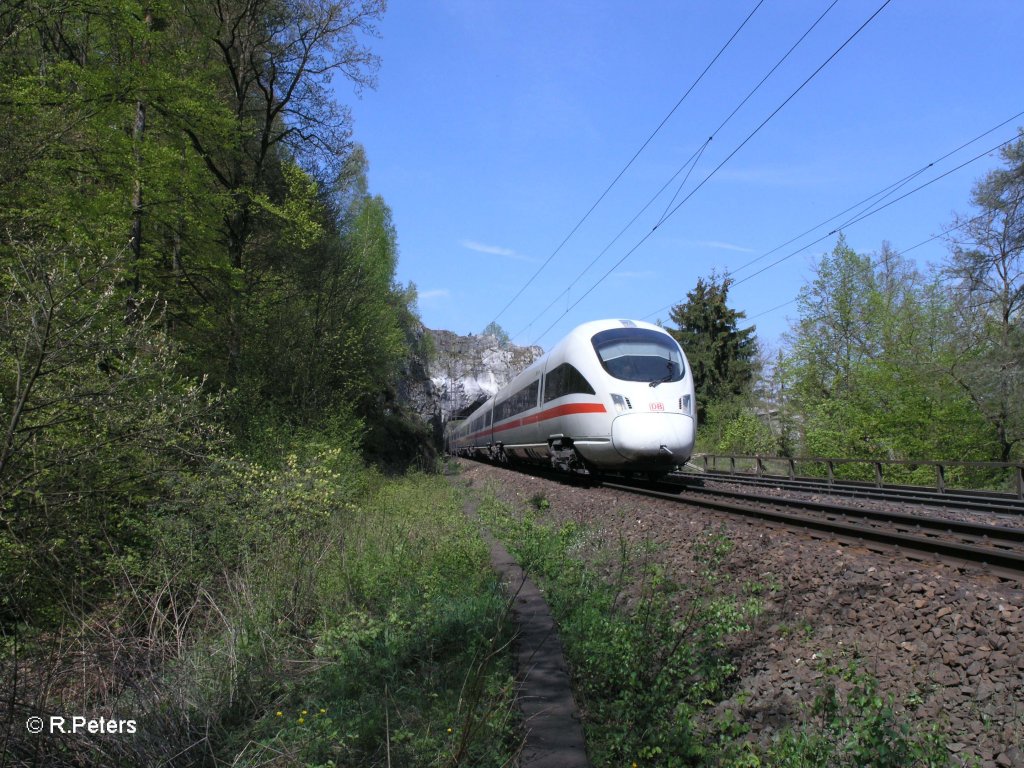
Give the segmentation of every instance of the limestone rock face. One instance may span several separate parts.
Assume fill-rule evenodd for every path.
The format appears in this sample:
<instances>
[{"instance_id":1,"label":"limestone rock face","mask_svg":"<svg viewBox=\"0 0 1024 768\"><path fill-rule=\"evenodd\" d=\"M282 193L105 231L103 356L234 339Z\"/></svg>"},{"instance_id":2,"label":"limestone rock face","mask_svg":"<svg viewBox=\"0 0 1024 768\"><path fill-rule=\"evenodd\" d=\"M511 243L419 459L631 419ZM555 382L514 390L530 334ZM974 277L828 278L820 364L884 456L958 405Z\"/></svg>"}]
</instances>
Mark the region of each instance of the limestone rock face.
<instances>
[{"instance_id":1,"label":"limestone rock face","mask_svg":"<svg viewBox=\"0 0 1024 768\"><path fill-rule=\"evenodd\" d=\"M496 392L543 353L539 346L520 347L491 335L476 335L460 336L447 330L433 330L420 326L410 340L413 349L432 349L427 355L413 355L407 363L397 392L402 405L433 425L438 434L443 423L466 412Z\"/></svg>"},{"instance_id":2,"label":"limestone rock face","mask_svg":"<svg viewBox=\"0 0 1024 768\"><path fill-rule=\"evenodd\" d=\"M428 331L433 339L434 353L428 367L431 383L438 394L442 421L458 416L477 403L493 395L516 375L544 353L539 346L521 347L491 335L476 335L460 336L448 331Z\"/></svg>"}]
</instances>

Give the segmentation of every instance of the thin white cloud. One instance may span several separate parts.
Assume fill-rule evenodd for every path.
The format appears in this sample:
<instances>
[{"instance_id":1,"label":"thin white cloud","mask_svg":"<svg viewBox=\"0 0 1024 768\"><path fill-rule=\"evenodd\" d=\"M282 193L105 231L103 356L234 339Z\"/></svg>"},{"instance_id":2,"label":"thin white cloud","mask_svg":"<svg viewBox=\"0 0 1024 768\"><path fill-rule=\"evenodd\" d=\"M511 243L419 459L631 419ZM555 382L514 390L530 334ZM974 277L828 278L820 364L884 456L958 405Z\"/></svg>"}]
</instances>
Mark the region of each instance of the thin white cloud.
<instances>
[{"instance_id":1,"label":"thin white cloud","mask_svg":"<svg viewBox=\"0 0 1024 768\"><path fill-rule=\"evenodd\" d=\"M733 251L743 253L753 253L754 249L749 248L726 242L720 241L697 241L696 246Z\"/></svg>"},{"instance_id":2,"label":"thin white cloud","mask_svg":"<svg viewBox=\"0 0 1024 768\"><path fill-rule=\"evenodd\" d=\"M515 250L503 247L485 244L470 240L462 240L460 243L463 247L484 254L500 256L517 260L533 262L535 259L518 253Z\"/></svg>"},{"instance_id":3,"label":"thin white cloud","mask_svg":"<svg viewBox=\"0 0 1024 768\"><path fill-rule=\"evenodd\" d=\"M450 297L450 291L447 289L433 289L435 290L419 291L417 293L417 298L420 300L425 300L427 301L435 299L447 298Z\"/></svg>"}]
</instances>

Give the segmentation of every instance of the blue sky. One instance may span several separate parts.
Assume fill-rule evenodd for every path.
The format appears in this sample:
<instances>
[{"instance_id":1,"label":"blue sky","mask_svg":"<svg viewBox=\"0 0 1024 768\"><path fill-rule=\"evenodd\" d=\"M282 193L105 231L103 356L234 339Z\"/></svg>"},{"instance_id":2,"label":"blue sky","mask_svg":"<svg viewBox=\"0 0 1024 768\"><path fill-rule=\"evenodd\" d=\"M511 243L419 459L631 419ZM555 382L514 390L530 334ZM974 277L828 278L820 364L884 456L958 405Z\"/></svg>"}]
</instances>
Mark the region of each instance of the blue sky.
<instances>
[{"instance_id":1,"label":"blue sky","mask_svg":"<svg viewBox=\"0 0 1024 768\"><path fill-rule=\"evenodd\" d=\"M753 278L756 270L828 234L838 219L743 270L742 266L934 161L1024 110L1024 3L1019 0L893 0L753 137L737 148L878 9L884 0L839 0L787 59L721 130L717 128L831 4L833 0L766 0L573 236L560 245L757 5L756 0L682 1L392 0L372 47L382 58L378 87L357 97L342 83L337 96L353 109L355 137L367 149L370 188L390 205L400 245L399 280L417 285L421 318L431 328L478 334L494 318L521 344L552 345L579 322L608 317L668 320L668 306L681 302L700 276L730 270L737 280L729 303L746 312L766 346L776 349L796 312L790 301L812 273L814 260L835 245L834 234ZM971 185L1000 161L990 153L843 231L857 252L872 253L886 240L899 252L945 230L956 212L968 212ZM1024 114L929 169L884 201L889 201L1015 136ZM924 267L941 262L948 247L941 238L908 253ZM617 241L616 236L682 167L676 179ZM554 257L511 305L502 311L553 253ZM676 211L651 232L666 210Z\"/></svg>"}]
</instances>

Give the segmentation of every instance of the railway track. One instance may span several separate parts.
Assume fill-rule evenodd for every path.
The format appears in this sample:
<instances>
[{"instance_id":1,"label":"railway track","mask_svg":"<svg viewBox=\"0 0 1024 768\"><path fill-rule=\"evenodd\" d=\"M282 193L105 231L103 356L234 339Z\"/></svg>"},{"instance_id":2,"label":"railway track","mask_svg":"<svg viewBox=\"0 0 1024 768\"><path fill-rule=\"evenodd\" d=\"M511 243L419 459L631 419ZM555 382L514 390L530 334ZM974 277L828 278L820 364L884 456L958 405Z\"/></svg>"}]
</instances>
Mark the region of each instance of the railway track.
<instances>
[{"instance_id":1,"label":"railway track","mask_svg":"<svg viewBox=\"0 0 1024 768\"><path fill-rule=\"evenodd\" d=\"M998 576L1019 581L1024 580L1024 528L1011 526L935 518L918 514L862 508L816 500L765 496L754 493L706 487L696 488L668 482L654 484L607 478L601 483L605 487L763 520L768 523L831 536L847 543L891 551L895 549L911 559L939 559L959 567L969 564L980 566ZM905 501L885 496L888 501Z\"/></svg>"},{"instance_id":2,"label":"railway track","mask_svg":"<svg viewBox=\"0 0 1024 768\"><path fill-rule=\"evenodd\" d=\"M902 700L907 691L919 692L925 702L908 709L908 716L941 724L962 754L985 749L986 764L1017 765L1024 666L1020 650L1024 616L1024 578L1019 570L1006 576L960 558L949 567L935 567L931 550L889 545L737 514L702 507L698 496L723 503L746 504L744 498L705 495L696 484L686 491L672 486L641 490L667 493L666 500L644 498L621 477L574 481L563 474L511 472L486 466L467 468L467 481L487 490L513 511L532 504L537 521L557 527L569 523L596 533L604 543L656 547L655 560L669 579L682 584L694 583L694 545L707 530L728 536L733 548L718 572L727 588L746 596L752 587L762 593L764 612L738 648L736 694L721 706L738 714L757 736L778 726L760 715L776 711L781 697L792 697L794 722L820 689L820 659L870 658L870 669L880 680L880 694ZM995 515L937 510L897 502L855 501L838 497L819 500L936 517L940 516L997 526L1003 522ZM979 719L1005 725L1001 728L977 727ZM985 547L985 540L963 541ZM979 534L994 539L988 527Z\"/></svg>"},{"instance_id":3,"label":"railway track","mask_svg":"<svg viewBox=\"0 0 1024 768\"><path fill-rule=\"evenodd\" d=\"M670 477L681 481L691 482L695 479L753 486L822 493L860 498L902 502L1024 517L1024 501L1012 494L990 491L949 490L941 492L913 486L885 485L880 487L872 483L853 481L829 481L804 478L789 478L778 476L760 476L714 471L695 473L678 473Z\"/></svg>"}]
</instances>

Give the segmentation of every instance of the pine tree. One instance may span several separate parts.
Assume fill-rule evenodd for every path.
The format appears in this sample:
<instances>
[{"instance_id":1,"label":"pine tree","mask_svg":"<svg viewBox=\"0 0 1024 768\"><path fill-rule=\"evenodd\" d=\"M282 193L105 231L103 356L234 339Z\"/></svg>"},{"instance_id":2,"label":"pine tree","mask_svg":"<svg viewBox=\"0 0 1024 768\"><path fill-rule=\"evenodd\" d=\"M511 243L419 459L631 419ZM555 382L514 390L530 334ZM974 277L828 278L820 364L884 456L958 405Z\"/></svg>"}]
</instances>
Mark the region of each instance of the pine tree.
<instances>
[{"instance_id":1,"label":"pine tree","mask_svg":"<svg viewBox=\"0 0 1024 768\"><path fill-rule=\"evenodd\" d=\"M745 313L731 308L727 305L728 292L733 280L727 276L719 278L713 273L707 280L699 278L694 289L688 293L686 301L672 308L669 319L678 327L668 330L682 345L690 364L696 390L699 421L703 422L710 404L724 402L749 393L753 380L758 349L754 325L741 330L738 323L745 318Z\"/></svg>"}]
</instances>

